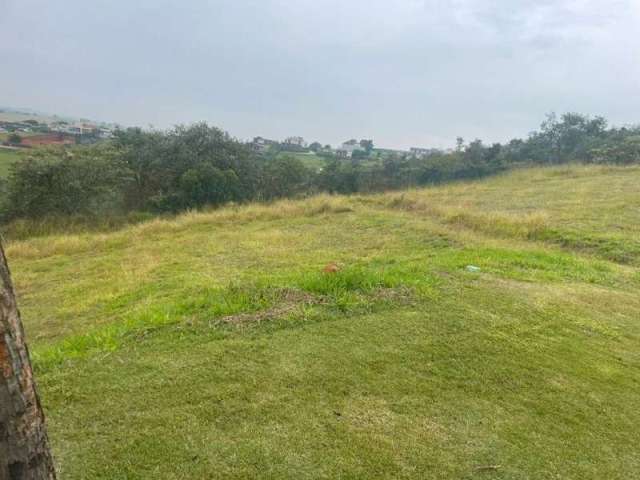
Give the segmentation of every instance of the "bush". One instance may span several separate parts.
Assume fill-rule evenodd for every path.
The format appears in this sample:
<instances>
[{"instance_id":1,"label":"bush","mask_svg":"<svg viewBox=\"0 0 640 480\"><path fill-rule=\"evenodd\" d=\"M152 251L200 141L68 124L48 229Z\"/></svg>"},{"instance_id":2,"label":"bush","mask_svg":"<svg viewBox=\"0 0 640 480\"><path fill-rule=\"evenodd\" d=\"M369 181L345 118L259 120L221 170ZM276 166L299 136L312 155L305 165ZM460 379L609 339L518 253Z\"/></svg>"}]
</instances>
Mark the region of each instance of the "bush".
<instances>
[{"instance_id":1,"label":"bush","mask_svg":"<svg viewBox=\"0 0 640 480\"><path fill-rule=\"evenodd\" d=\"M120 210L122 206L122 191L129 178L129 173L120 161L107 155L87 156L83 155L71 156L64 152L45 154L39 157L32 156L13 163L8 185L5 217L10 218L26 217L38 218L48 215L101 214Z\"/></svg>"},{"instance_id":2,"label":"bush","mask_svg":"<svg viewBox=\"0 0 640 480\"><path fill-rule=\"evenodd\" d=\"M277 157L267 162L263 167L260 177L260 191L262 199L269 200L285 197L291 197L311 189L312 172L298 159L291 156L286 155L281 157Z\"/></svg>"}]
</instances>

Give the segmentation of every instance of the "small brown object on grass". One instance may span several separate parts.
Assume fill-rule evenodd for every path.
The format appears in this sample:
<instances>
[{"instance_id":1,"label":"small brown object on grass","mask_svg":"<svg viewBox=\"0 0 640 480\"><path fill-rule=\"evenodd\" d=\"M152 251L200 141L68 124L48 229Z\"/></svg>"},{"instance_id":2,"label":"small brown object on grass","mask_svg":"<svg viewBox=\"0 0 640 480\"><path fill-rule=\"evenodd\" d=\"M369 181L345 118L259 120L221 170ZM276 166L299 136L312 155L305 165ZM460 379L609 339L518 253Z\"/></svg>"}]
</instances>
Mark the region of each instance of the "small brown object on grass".
<instances>
[{"instance_id":1,"label":"small brown object on grass","mask_svg":"<svg viewBox=\"0 0 640 480\"><path fill-rule=\"evenodd\" d=\"M336 263L332 262L328 264L322 269L323 273L330 273L334 274L338 272L340 268Z\"/></svg>"}]
</instances>

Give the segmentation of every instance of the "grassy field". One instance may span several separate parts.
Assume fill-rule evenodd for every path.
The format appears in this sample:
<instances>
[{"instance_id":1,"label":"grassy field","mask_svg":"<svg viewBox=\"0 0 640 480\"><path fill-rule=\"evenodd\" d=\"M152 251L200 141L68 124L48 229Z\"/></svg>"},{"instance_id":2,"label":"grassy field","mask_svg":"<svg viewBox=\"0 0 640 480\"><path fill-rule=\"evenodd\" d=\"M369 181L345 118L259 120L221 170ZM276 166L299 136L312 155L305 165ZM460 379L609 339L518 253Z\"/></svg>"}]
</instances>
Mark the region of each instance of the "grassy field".
<instances>
[{"instance_id":1,"label":"grassy field","mask_svg":"<svg viewBox=\"0 0 640 480\"><path fill-rule=\"evenodd\" d=\"M319 156L312 152L307 153L301 152L300 153L294 152L279 152L278 157L286 156L290 156L299 159L305 166L309 168L317 171L324 167L326 161L323 157Z\"/></svg>"},{"instance_id":2,"label":"grassy field","mask_svg":"<svg viewBox=\"0 0 640 480\"><path fill-rule=\"evenodd\" d=\"M175 218L153 220L111 232L76 234L10 241L7 250L36 370L61 479L356 478L628 479L640 477L640 294L640 167L565 167L519 171L482 181L384 195L316 198L185 214ZM339 263L338 274L321 273L327 262Z\"/></svg>"}]
</instances>

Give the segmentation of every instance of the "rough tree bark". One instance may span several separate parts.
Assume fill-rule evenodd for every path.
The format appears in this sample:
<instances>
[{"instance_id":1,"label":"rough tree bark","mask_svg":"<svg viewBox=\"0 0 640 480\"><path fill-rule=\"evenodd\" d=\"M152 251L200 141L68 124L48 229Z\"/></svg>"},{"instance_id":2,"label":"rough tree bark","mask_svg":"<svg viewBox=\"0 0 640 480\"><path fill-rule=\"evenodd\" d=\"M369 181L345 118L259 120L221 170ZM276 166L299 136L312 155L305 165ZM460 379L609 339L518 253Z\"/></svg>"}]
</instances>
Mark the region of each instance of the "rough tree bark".
<instances>
[{"instance_id":1,"label":"rough tree bark","mask_svg":"<svg viewBox=\"0 0 640 480\"><path fill-rule=\"evenodd\" d=\"M0 480L55 480L55 474L44 422L44 416L35 387L28 351L24 337L24 333L3 248L0 243L0 471Z\"/></svg>"}]
</instances>

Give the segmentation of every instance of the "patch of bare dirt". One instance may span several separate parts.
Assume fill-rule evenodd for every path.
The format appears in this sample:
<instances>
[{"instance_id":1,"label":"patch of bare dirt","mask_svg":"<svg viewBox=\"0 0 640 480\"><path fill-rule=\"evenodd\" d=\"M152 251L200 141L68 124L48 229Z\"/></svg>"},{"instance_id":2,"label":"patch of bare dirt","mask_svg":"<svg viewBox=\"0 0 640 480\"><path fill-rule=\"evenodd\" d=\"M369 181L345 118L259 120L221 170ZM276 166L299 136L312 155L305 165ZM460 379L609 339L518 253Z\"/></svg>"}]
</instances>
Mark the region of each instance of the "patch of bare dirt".
<instances>
[{"instance_id":1,"label":"patch of bare dirt","mask_svg":"<svg viewBox=\"0 0 640 480\"><path fill-rule=\"evenodd\" d=\"M385 301L404 304L408 304L413 300L414 294L413 290L411 288L403 286L393 288L380 288L374 291L373 294L374 299L380 301Z\"/></svg>"},{"instance_id":2,"label":"patch of bare dirt","mask_svg":"<svg viewBox=\"0 0 640 480\"><path fill-rule=\"evenodd\" d=\"M298 313L305 307L313 305L325 305L329 302L326 298L296 289L283 289L278 291L276 305L260 311L230 315L211 321L211 325L217 324L242 325L274 320ZM413 290L408 287L399 287L395 288L380 288L373 291L370 295L373 301L391 302L403 304L408 304L413 300L414 294Z\"/></svg>"},{"instance_id":3,"label":"patch of bare dirt","mask_svg":"<svg viewBox=\"0 0 640 480\"><path fill-rule=\"evenodd\" d=\"M273 320L284 317L301 310L305 306L321 304L326 301L320 297L303 291L292 289L282 289L278 295L278 303L272 307L264 310L248 313L243 313L222 317L218 322L235 325L240 325L250 323L256 323Z\"/></svg>"}]
</instances>

